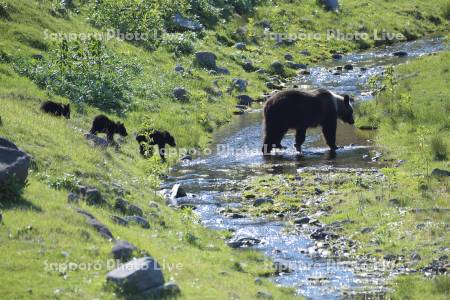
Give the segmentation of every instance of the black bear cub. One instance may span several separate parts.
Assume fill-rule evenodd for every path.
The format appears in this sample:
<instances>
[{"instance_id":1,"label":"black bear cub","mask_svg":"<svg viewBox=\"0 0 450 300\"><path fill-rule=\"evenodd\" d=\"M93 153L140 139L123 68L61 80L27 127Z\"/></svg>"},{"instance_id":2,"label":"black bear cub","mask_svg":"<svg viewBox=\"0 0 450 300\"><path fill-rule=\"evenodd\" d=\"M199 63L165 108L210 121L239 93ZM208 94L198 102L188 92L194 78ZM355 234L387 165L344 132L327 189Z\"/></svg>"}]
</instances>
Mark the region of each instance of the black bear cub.
<instances>
[{"instance_id":1,"label":"black bear cub","mask_svg":"<svg viewBox=\"0 0 450 300\"><path fill-rule=\"evenodd\" d=\"M336 142L336 131L338 118L349 124L354 124L352 101L348 95L341 96L333 93L325 89L320 89L313 91L304 91L297 89L289 89L275 94L269 98L264 107L265 136L262 150L264 154L270 153L273 148L284 148L281 144L282 138L289 129L296 129L295 144L297 151L301 152L301 147L305 139L306 129L321 126L326 141L332 152L337 149Z\"/></svg>"},{"instance_id":2,"label":"black bear cub","mask_svg":"<svg viewBox=\"0 0 450 300\"><path fill-rule=\"evenodd\" d=\"M66 104L58 103L51 101L47 101L42 104L40 108L43 112L47 113L52 114L59 117L63 116L67 119L70 119L70 104Z\"/></svg>"},{"instance_id":3,"label":"black bear cub","mask_svg":"<svg viewBox=\"0 0 450 300\"><path fill-rule=\"evenodd\" d=\"M107 117L103 115L99 115L94 118L91 130L90 131L91 134L95 135L98 133L105 133L107 137L108 142L114 144L114 134L118 134L122 136L127 136L128 134L125 127L123 123L119 122L115 122L111 120Z\"/></svg>"},{"instance_id":4,"label":"black bear cub","mask_svg":"<svg viewBox=\"0 0 450 300\"><path fill-rule=\"evenodd\" d=\"M162 160L165 160L165 145L167 144L173 147L176 147L176 143L174 138L168 131L152 130L146 130L145 133L139 134L136 136L136 140L139 144L140 150L140 154L145 157L147 149L151 154L151 152L148 146L158 145L159 154Z\"/></svg>"}]
</instances>

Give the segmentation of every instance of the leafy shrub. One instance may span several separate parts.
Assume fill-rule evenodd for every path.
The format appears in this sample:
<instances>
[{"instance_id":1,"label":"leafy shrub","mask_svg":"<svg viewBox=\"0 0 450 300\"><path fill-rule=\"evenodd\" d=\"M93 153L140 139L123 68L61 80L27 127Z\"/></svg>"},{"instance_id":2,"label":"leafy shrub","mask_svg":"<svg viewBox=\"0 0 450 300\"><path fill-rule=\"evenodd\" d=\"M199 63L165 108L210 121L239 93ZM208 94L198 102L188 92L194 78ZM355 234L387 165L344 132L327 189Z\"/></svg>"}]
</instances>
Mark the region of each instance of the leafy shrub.
<instances>
[{"instance_id":1,"label":"leafy shrub","mask_svg":"<svg viewBox=\"0 0 450 300\"><path fill-rule=\"evenodd\" d=\"M175 33L167 34L163 35L161 44L170 52L177 54L175 55L190 54L194 52L194 41L196 37L196 33L185 32L187 33Z\"/></svg>"},{"instance_id":2,"label":"leafy shrub","mask_svg":"<svg viewBox=\"0 0 450 300\"><path fill-rule=\"evenodd\" d=\"M448 156L448 146L444 140L441 136L434 136L431 140L430 146L435 160L442 161L446 160Z\"/></svg>"},{"instance_id":3,"label":"leafy shrub","mask_svg":"<svg viewBox=\"0 0 450 300\"><path fill-rule=\"evenodd\" d=\"M102 41L94 39L84 41L76 41L70 44L66 39L60 42L49 52L49 58L38 61L20 61L16 63L16 68L22 74L26 75L40 87L66 97L78 104L88 104L103 110L121 112L130 104L132 97L132 89L130 82L134 76L140 72L140 67L135 64L126 64L105 47Z\"/></svg>"},{"instance_id":4,"label":"leafy shrub","mask_svg":"<svg viewBox=\"0 0 450 300\"><path fill-rule=\"evenodd\" d=\"M442 12L443 10L443 16L448 20L450 20L450 1L445 4L444 4L443 8Z\"/></svg>"}]
</instances>

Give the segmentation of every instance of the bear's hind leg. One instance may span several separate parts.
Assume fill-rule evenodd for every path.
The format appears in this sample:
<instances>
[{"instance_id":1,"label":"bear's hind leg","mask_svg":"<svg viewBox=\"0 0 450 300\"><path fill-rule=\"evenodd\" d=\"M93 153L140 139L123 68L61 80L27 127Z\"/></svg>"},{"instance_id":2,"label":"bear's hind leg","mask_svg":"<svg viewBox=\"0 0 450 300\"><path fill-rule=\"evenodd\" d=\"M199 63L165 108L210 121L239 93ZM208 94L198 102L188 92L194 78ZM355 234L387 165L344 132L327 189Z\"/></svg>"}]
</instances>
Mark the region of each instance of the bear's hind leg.
<instances>
[{"instance_id":1,"label":"bear's hind leg","mask_svg":"<svg viewBox=\"0 0 450 300\"><path fill-rule=\"evenodd\" d=\"M295 147L298 152L301 152L301 148L303 143L304 143L306 135L306 129L304 128L300 128L296 130L295 143Z\"/></svg>"},{"instance_id":2,"label":"bear's hind leg","mask_svg":"<svg viewBox=\"0 0 450 300\"><path fill-rule=\"evenodd\" d=\"M323 125L322 131L324 135L327 145L329 146L331 151L335 151L337 149L336 142L336 129L337 125L335 120L334 122L327 122L329 123Z\"/></svg>"}]
</instances>

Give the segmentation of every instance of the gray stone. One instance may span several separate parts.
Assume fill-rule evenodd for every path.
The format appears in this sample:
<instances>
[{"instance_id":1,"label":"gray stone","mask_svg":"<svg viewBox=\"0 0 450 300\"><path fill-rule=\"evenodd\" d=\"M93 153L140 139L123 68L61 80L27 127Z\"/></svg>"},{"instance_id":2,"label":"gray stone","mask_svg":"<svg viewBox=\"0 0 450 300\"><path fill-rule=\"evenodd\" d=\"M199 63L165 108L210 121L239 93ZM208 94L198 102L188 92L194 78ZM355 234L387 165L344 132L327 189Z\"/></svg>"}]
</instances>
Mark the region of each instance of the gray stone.
<instances>
[{"instance_id":1,"label":"gray stone","mask_svg":"<svg viewBox=\"0 0 450 300\"><path fill-rule=\"evenodd\" d=\"M137 247L127 241L119 240L118 239L112 249L112 254L115 259L118 259L122 261L127 261L131 258L134 251L137 250Z\"/></svg>"},{"instance_id":2,"label":"gray stone","mask_svg":"<svg viewBox=\"0 0 450 300\"><path fill-rule=\"evenodd\" d=\"M99 190L95 188L91 188L86 190L86 203L89 205L99 205L104 204L105 201L102 196Z\"/></svg>"},{"instance_id":3,"label":"gray stone","mask_svg":"<svg viewBox=\"0 0 450 300\"><path fill-rule=\"evenodd\" d=\"M34 54L33 53L32 58L38 60L42 60L43 59L43 55L41 54Z\"/></svg>"},{"instance_id":4,"label":"gray stone","mask_svg":"<svg viewBox=\"0 0 450 300\"><path fill-rule=\"evenodd\" d=\"M251 106L252 102L253 104L253 100L250 96L246 95L239 95L236 97L238 100L238 105Z\"/></svg>"},{"instance_id":5,"label":"gray stone","mask_svg":"<svg viewBox=\"0 0 450 300\"><path fill-rule=\"evenodd\" d=\"M272 73L279 75L283 75L284 73L284 67L282 63L278 61L275 61L270 65L270 69Z\"/></svg>"},{"instance_id":6,"label":"gray stone","mask_svg":"<svg viewBox=\"0 0 450 300\"><path fill-rule=\"evenodd\" d=\"M172 281L166 283L160 288L161 290L161 296L168 297L173 297L179 295L181 292L179 285Z\"/></svg>"},{"instance_id":7,"label":"gray stone","mask_svg":"<svg viewBox=\"0 0 450 300\"><path fill-rule=\"evenodd\" d=\"M310 75L311 74L310 71L304 70L302 70L298 73L301 75Z\"/></svg>"},{"instance_id":8,"label":"gray stone","mask_svg":"<svg viewBox=\"0 0 450 300\"><path fill-rule=\"evenodd\" d=\"M320 0L320 3L324 5L326 8L327 9L333 11L337 11L339 8L339 1L337 0Z\"/></svg>"},{"instance_id":9,"label":"gray stone","mask_svg":"<svg viewBox=\"0 0 450 300\"><path fill-rule=\"evenodd\" d=\"M446 170L444 170L436 168L437 169L433 169L431 173L432 176L441 177L449 177L450 175L450 171Z\"/></svg>"},{"instance_id":10,"label":"gray stone","mask_svg":"<svg viewBox=\"0 0 450 300\"><path fill-rule=\"evenodd\" d=\"M242 66L245 71L248 72L252 72L256 69L255 68L252 62L250 61L245 61Z\"/></svg>"},{"instance_id":11,"label":"gray stone","mask_svg":"<svg viewBox=\"0 0 450 300\"><path fill-rule=\"evenodd\" d=\"M238 78L233 78L232 80L233 88L235 88L240 92L241 92L245 91L248 85L248 82L246 80Z\"/></svg>"},{"instance_id":12,"label":"gray stone","mask_svg":"<svg viewBox=\"0 0 450 300\"><path fill-rule=\"evenodd\" d=\"M274 269L275 267L275 271L277 274L286 273L292 273L293 271L289 266L281 261L275 261L273 264Z\"/></svg>"},{"instance_id":13,"label":"gray stone","mask_svg":"<svg viewBox=\"0 0 450 300\"><path fill-rule=\"evenodd\" d=\"M301 55L305 56L309 56L312 54L307 50L303 50L299 52Z\"/></svg>"},{"instance_id":14,"label":"gray stone","mask_svg":"<svg viewBox=\"0 0 450 300\"><path fill-rule=\"evenodd\" d=\"M346 64L343 68L346 70L353 70L354 69L353 65L349 64Z\"/></svg>"},{"instance_id":15,"label":"gray stone","mask_svg":"<svg viewBox=\"0 0 450 300\"><path fill-rule=\"evenodd\" d=\"M140 216L134 215L132 216L128 216L124 217L125 220L130 223L133 223L140 226L145 229L146 229L150 228L150 225L148 221L144 218Z\"/></svg>"},{"instance_id":16,"label":"gray stone","mask_svg":"<svg viewBox=\"0 0 450 300\"><path fill-rule=\"evenodd\" d=\"M216 67L216 70L215 70L218 74L229 75L230 75L230 71L227 68L223 67Z\"/></svg>"},{"instance_id":17,"label":"gray stone","mask_svg":"<svg viewBox=\"0 0 450 300\"><path fill-rule=\"evenodd\" d=\"M87 141L89 141L92 146L102 148L107 148L109 144L107 140L103 138L97 136L93 134L87 133L84 136Z\"/></svg>"},{"instance_id":18,"label":"gray stone","mask_svg":"<svg viewBox=\"0 0 450 300\"><path fill-rule=\"evenodd\" d=\"M233 238L229 240L227 244L232 248L250 247L255 245L261 243L261 240L255 237L249 236L247 233L237 232Z\"/></svg>"},{"instance_id":19,"label":"gray stone","mask_svg":"<svg viewBox=\"0 0 450 300\"><path fill-rule=\"evenodd\" d=\"M159 264L151 257L144 257L142 258L136 259L120 266L107 274L107 281L114 284L124 293L128 295L136 294L140 294L162 286L164 285L164 278Z\"/></svg>"},{"instance_id":20,"label":"gray stone","mask_svg":"<svg viewBox=\"0 0 450 300\"><path fill-rule=\"evenodd\" d=\"M76 203L80 200L80 196L78 194L74 193L73 194L72 192L68 194L67 198L69 203Z\"/></svg>"},{"instance_id":21,"label":"gray stone","mask_svg":"<svg viewBox=\"0 0 450 300\"><path fill-rule=\"evenodd\" d=\"M0 184L9 184L13 180L17 181L19 184L23 184L26 180L28 176L28 172L30 165L30 156L26 153L18 148L15 144L3 138L0 138Z\"/></svg>"},{"instance_id":22,"label":"gray stone","mask_svg":"<svg viewBox=\"0 0 450 300\"><path fill-rule=\"evenodd\" d=\"M185 71L183 67L181 65L177 65L174 70L175 72L179 73L183 73Z\"/></svg>"},{"instance_id":23,"label":"gray stone","mask_svg":"<svg viewBox=\"0 0 450 300\"><path fill-rule=\"evenodd\" d=\"M261 74L262 75L266 73L266 70L262 68L260 68L256 70L257 75L258 74Z\"/></svg>"},{"instance_id":24,"label":"gray stone","mask_svg":"<svg viewBox=\"0 0 450 300\"><path fill-rule=\"evenodd\" d=\"M114 209L121 212L125 214L127 210L127 208L129 204L129 202L122 198L117 198L114 205Z\"/></svg>"},{"instance_id":25,"label":"gray stone","mask_svg":"<svg viewBox=\"0 0 450 300\"><path fill-rule=\"evenodd\" d=\"M310 237L315 240L323 240L334 239L338 238L338 235L332 232L326 231L322 229L318 229L311 234Z\"/></svg>"},{"instance_id":26,"label":"gray stone","mask_svg":"<svg viewBox=\"0 0 450 300\"><path fill-rule=\"evenodd\" d=\"M188 19L184 17L181 14L177 13L172 17L172 22L180 28L185 30L196 31L202 31L204 27L200 22L193 20Z\"/></svg>"},{"instance_id":27,"label":"gray stone","mask_svg":"<svg viewBox=\"0 0 450 300\"><path fill-rule=\"evenodd\" d=\"M370 233L374 231L374 228L372 227L366 227L362 229L361 232L363 234L365 234Z\"/></svg>"},{"instance_id":28,"label":"gray stone","mask_svg":"<svg viewBox=\"0 0 450 300\"><path fill-rule=\"evenodd\" d=\"M133 204L130 204L127 209L127 213L131 215L134 215L141 216L141 218L144 214L143 210L137 205Z\"/></svg>"},{"instance_id":29,"label":"gray stone","mask_svg":"<svg viewBox=\"0 0 450 300\"><path fill-rule=\"evenodd\" d=\"M341 60L343 57L343 55L338 53L334 54L333 53L332 58L336 60Z\"/></svg>"},{"instance_id":30,"label":"gray stone","mask_svg":"<svg viewBox=\"0 0 450 300\"><path fill-rule=\"evenodd\" d=\"M290 54L288 53L284 55L285 60L290 61L294 60L293 59L293 56Z\"/></svg>"},{"instance_id":31,"label":"gray stone","mask_svg":"<svg viewBox=\"0 0 450 300\"><path fill-rule=\"evenodd\" d=\"M309 224L309 223L311 219L312 218L310 218L306 216L304 217L298 218L294 220L294 224L298 225Z\"/></svg>"},{"instance_id":32,"label":"gray stone","mask_svg":"<svg viewBox=\"0 0 450 300\"><path fill-rule=\"evenodd\" d=\"M272 199L268 198L261 198L254 200L253 205L253 206L257 207L262 205L269 204L273 205L274 203L274 201Z\"/></svg>"},{"instance_id":33,"label":"gray stone","mask_svg":"<svg viewBox=\"0 0 450 300\"><path fill-rule=\"evenodd\" d=\"M256 280L253 282L257 285L262 285L263 283L262 279L258 277L254 279Z\"/></svg>"},{"instance_id":34,"label":"gray stone","mask_svg":"<svg viewBox=\"0 0 450 300\"><path fill-rule=\"evenodd\" d=\"M270 82L266 82L266 87L270 89L281 90L282 88L281 86L269 81Z\"/></svg>"},{"instance_id":35,"label":"gray stone","mask_svg":"<svg viewBox=\"0 0 450 300\"><path fill-rule=\"evenodd\" d=\"M119 216L114 215L112 216L111 217L112 221L117 224L123 226L128 226L128 221L123 218Z\"/></svg>"},{"instance_id":36,"label":"gray stone","mask_svg":"<svg viewBox=\"0 0 450 300\"><path fill-rule=\"evenodd\" d=\"M413 252L411 256L411 260L418 261L422 260L421 259L421 257L417 252Z\"/></svg>"},{"instance_id":37,"label":"gray stone","mask_svg":"<svg viewBox=\"0 0 450 300\"><path fill-rule=\"evenodd\" d=\"M172 188L170 194L170 199L174 199L184 197L188 196L187 195L185 191L184 191L180 184L175 184Z\"/></svg>"},{"instance_id":38,"label":"gray stone","mask_svg":"<svg viewBox=\"0 0 450 300\"><path fill-rule=\"evenodd\" d=\"M86 211L81 209L77 209L76 211L85 217L87 221L87 223L99 232L101 236L109 240L114 240L114 238L111 232L104 224L99 221L90 213Z\"/></svg>"},{"instance_id":39,"label":"gray stone","mask_svg":"<svg viewBox=\"0 0 450 300\"><path fill-rule=\"evenodd\" d=\"M185 155L179 159L182 161L192 161L192 159L193 159L191 155Z\"/></svg>"},{"instance_id":40,"label":"gray stone","mask_svg":"<svg viewBox=\"0 0 450 300\"><path fill-rule=\"evenodd\" d=\"M273 299L272 293L271 295L269 292L262 291L258 291L256 295L256 298L260 299L264 299L269 300Z\"/></svg>"},{"instance_id":41,"label":"gray stone","mask_svg":"<svg viewBox=\"0 0 450 300\"><path fill-rule=\"evenodd\" d=\"M215 54L210 52L203 51L201 52L196 52L195 55L195 63L200 67L208 69L215 70L216 68L216 60L217 58Z\"/></svg>"},{"instance_id":42,"label":"gray stone","mask_svg":"<svg viewBox=\"0 0 450 300\"><path fill-rule=\"evenodd\" d=\"M395 198L391 199L390 198L389 203L390 205L398 207L401 206L401 203L399 199Z\"/></svg>"},{"instance_id":43,"label":"gray stone","mask_svg":"<svg viewBox=\"0 0 450 300\"><path fill-rule=\"evenodd\" d=\"M286 64L289 68L296 69L306 69L307 67L307 65L293 62L291 61L287 61Z\"/></svg>"},{"instance_id":44,"label":"gray stone","mask_svg":"<svg viewBox=\"0 0 450 300\"><path fill-rule=\"evenodd\" d=\"M246 48L246 44L242 42L239 42L235 44L234 47L239 50L245 50Z\"/></svg>"},{"instance_id":45,"label":"gray stone","mask_svg":"<svg viewBox=\"0 0 450 300\"><path fill-rule=\"evenodd\" d=\"M183 101L188 99L188 93L186 89L182 87L176 87L175 89L174 87L173 94L174 98L178 100L182 100Z\"/></svg>"},{"instance_id":46,"label":"gray stone","mask_svg":"<svg viewBox=\"0 0 450 300\"><path fill-rule=\"evenodd\" d=\"M272 27L272 25L270 21L266 19L264 19L260 21L259 20L258 25L265 29L271 29Z\"/></svg>"}]
</instances>

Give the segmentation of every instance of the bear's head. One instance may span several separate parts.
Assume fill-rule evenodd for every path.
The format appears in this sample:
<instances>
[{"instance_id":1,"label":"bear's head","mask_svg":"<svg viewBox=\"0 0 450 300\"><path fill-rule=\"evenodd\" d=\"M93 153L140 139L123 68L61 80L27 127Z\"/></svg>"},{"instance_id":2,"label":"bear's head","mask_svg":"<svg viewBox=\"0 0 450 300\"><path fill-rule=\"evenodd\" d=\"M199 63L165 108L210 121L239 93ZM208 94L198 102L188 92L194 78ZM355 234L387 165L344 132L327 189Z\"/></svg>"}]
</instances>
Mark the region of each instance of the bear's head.
<instances>
[{"instance_id":1,"label":"bear's head","mask_svg":"<svg viewBox=\"0 0 450 300\"><path fill-rule=\"evenodd\" d=\"M128 136L128 134L125 127L123 123L119 122L116 125L116 132L122 136Z\"/></svg>"},{"instance_id":2,"label":"bear's head","mask_svg":"<svg viewBox=\"0 0 450 300\"><path fill-rule=\"evenodd\" d=\"M71 114L70 104L66 104L68 105L63 105L63 109L62 114L66 119L70 119L70 112Z\"/></svg>"},{"instance_id":3,"label":"bear's head","mask_svg":"<svg viewBox=\"0 0 450 300\"><path fill-rule=\"evenodd\" d=\"M346 123L353 125L355 123L353 115L353 108L351 104L353 101L350 97L349 95L344 95L343 105L341 105L341 110L339 114L339 118Z\"/></svg>"},{"instance_id":4,"label":"bear's head","mask_svg":"<svg viewBox=\"0 0 450 300\"><path fill-rule=\"evenodd\" d=\"M167 144L173 147L176 147L176 143L174 138L170 133L166 132L166 138L165 136L166 142Z\"/></svg>"}]
</instances>

